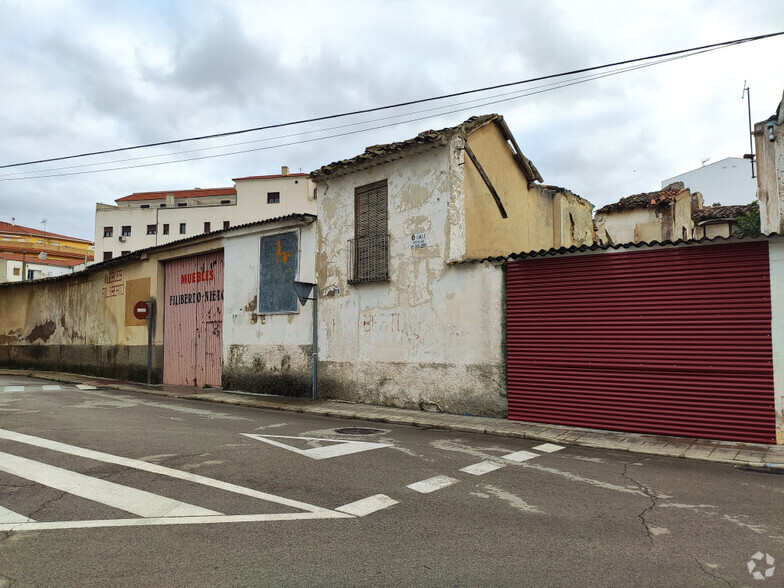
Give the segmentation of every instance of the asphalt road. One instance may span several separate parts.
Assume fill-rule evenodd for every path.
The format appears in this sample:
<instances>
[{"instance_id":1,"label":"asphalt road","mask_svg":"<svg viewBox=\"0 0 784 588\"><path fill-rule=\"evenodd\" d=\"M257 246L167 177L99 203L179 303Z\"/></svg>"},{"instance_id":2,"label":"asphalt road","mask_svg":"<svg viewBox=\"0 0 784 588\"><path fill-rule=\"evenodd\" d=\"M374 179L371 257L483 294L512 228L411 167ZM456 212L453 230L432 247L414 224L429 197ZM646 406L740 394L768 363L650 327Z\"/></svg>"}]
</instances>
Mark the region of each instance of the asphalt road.
<instances>
[{"instance_id":1,"label":"asphalt road","mask_svg":"<svg viewBox=\"0 0 784 588\"><path fill-rule=\"evenodd\" d=\"M571 447L544 446L530 441L359 422L78 387L27 378L0 377L0 586L402 586L648 586L784 586L784 475L741 470L728 465ZM769 570L766 553L783 567L759 582L749 572ZM346 428L365 428L371 431L337 431Z\"/></svg>"}]
</instances>

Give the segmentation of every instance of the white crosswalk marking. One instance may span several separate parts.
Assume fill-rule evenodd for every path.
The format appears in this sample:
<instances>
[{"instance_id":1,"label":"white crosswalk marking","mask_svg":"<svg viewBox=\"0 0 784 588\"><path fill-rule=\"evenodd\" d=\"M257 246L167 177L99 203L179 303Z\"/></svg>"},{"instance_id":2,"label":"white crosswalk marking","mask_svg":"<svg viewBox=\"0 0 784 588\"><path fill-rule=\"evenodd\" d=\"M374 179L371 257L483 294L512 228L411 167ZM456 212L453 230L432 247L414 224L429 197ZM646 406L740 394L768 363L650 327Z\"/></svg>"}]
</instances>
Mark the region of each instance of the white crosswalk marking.
<instances>
[{"instance_id":1,"label":"white crosswalk marking","mask_svg":"<svg viewBox=\"0 0 784 588\"><path fill-rule=\"evenodd\" d=\"M399 503L390 497L382 494L378 494L337 508L337 511L360 517L394 505Z\"/></svg>"},{"instance_id":2,"label":"white crosswalk marking","mask_svg":"<svg viewBox=\"0 0 784 588\"><path fill-rule=\"evenodd\" d=\"M23 392L24 390L24 386L5 386L4 388L4 392Z\"/></svg>"},{"instance_id":3,"label":"white crosswalk marking","mask_svg":"<svg viewBox=\"0 0 784 588\"><path fill-rule=\"evenodd\" d=\"M77 384L76 387L80 390L95 390L98 388L97 387L89 385L83 384Z\"/></svg>"},{"instance_id":4,"label":"white crosswalk marking","mask_svg":"<svg viewBox=\"0 0 784 588\"><path fill-rule=\"evenodd\" d=\"M62 389L60 385L43 385L42 388L45 391L58 391Z\"/></svg>"},{"instance_id":5,"label":"white crosswalk marking","mask_svg":"<svg viewBox=\"0 0 784 588\"><path fill-rule=\"evenodd\" d=\"M0 506L0 523L19 523L34 522L34 520Z\"/></svg>"},{"instance_id":6,"label":"white crosswalk marking","mask_svg":"<svg viewBox=\"0 0 784 588\"><path fill-rule=\"evenodd\" d=\"M540 456L538 454L524 450L503 456L503 460L504 459L515 462L521 462L529 460Z\"/></svg>"},{"instance_id":7,"label":"white crosswalk marking","mask_svg":"<svg viewBox=\"0 0 784 588\"><path fill-rule=\"evenodd\" d=\"M443 475L441 475L408 485L407 487L421 493L430 493L456 483L459 480Z\"/></svg>"},{"instance_id":8,"label":"white crosswalk marking","mask_svg":"<svg viewBox=\"0 0 784 588\"><path fill-rule=\"evenodd\" d=\"M550 443L546 443L534 447L533 449L539 451L547 453L551 453L559 451L565 447Z\"/></svg>"},{"instance_id":9,"label":"white crosswalk marking","mask_svg":"<svg viewBox=\"0 0 784 588\"><path fill-rule=\"evenodd\" d=\"M168 517L191 516L220 515L221 513L111 482L91 477L54 466L5 453L0 452L0 470L10 474L78 496L144 517Z\"/></svg>"},{"instance_id":10,"label":"white crosswalk marking","mask_svg":"<svg viewBox=\"0 0 784 588\"><path fill-rule=\"evenodd\" d=\"M505 465L492 461L484 461L459 469L463 472L479 476L502 468Z\"/></svg>"}]
</instances>

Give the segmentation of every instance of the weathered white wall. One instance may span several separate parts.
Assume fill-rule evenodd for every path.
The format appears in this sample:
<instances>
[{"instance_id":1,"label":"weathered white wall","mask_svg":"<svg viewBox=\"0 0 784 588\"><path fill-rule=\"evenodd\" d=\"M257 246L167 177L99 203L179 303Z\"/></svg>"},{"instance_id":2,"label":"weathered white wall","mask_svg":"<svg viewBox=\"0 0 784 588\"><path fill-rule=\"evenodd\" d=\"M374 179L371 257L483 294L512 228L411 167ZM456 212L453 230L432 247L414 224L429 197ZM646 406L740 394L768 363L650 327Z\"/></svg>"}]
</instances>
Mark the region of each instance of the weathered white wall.
<instances>
[{"instance_id":1,"label":"weathered white wall","mask_svg":"<svg viewBox=\"0 0 784 588\"><path fill-rule=\"evenodd\" d=\"M483 264L447 265L448 259L460 259L465 251L465 234L461 166L449 164L460 160L460 154L450 147L437 147L365 170L319 182L319 249L316 268L319 282L320 380L323 395L352 401L471 414L506 414L503 338L503 272L500 267ZM390 251L390 281L348 285L347 242L354 237L354 188L384 179L388 180ZM426 233L426 247L412 248L412 234Z\"/></svg>"},{"instance_id":2,"label":"weathered white wall","mask_svg":"<svg viewBox=\"0 0 784 588\"><path fill-rule=\"evenodd\" d=\"M757 197L760 203L760 209L761 231L767 234L773 232L784 234L784 124L774 124L774 142L770 141L766 122L755 124L755 142L757 154Z\"/></svg>"},{"instance_id":3,"label":"weathered white wall","mask_svg":"<svg viewBox=\"0 0 784 588\"><path fill-rule=\"evenodd\" d=\"M224 360L223 377L224 388L289 395L309 395L311 382L312 300L292 313L263 315L257 312L260 274L259 244L261 237L288 232L297 232L299 246L298 281L315 282L316 224L274 223L261 231L257 228L226 234L224 240L224 266L226 284L224 294L223 356Z\"/></svg>"},{"instance_id":4,"label":"weathered white wall","mask_svg":"<svg viewBox=\"0 0 784 588\"><path fill-rule=\"evenodd\" d=\"M221 231L225 220L233 226L279 217L294 213L316 213L316 202L313 196L314 185L306 176L280 176L266 179L237 179L236 184L237 196L222 196L205 198L209 205L193 204L198 199L178 199L164 208L159 207L160 201L149 201L150 208L126 207L98 204L96 208L95 231L95 262L103 261L103 253L110 250L115 258L123 251L133 251L165 244L204 233L204 222L210 222L210 231ZM280 203L267 204L267 192L280 192ZM131 236L126 238L124 242L120 241L122 225L132 226ZM157 235L146 235L147 225L157 225ZM113 237L103 237L105 226L113 227ZM179 223L186 223L186 234L179 233ZM189 201L188 207L178 207L176 203L185 200ZM163 224L169 224L169 235L163 235ZM231 200L232 204L220 206L220 200Z\"/></svg>"},{"instance_id":5,"label":"weathered white wall","mask_svg":"<svg viewBox=\"0 0 784 588\"><path fill-rule=\"evenodd\" d=\"M784 444L784 239L777 238L769 240L769 251L772 319L771 324L774 377L774 403L776 418L776 436L778 444Z\"/></svg>"}]
</instances>

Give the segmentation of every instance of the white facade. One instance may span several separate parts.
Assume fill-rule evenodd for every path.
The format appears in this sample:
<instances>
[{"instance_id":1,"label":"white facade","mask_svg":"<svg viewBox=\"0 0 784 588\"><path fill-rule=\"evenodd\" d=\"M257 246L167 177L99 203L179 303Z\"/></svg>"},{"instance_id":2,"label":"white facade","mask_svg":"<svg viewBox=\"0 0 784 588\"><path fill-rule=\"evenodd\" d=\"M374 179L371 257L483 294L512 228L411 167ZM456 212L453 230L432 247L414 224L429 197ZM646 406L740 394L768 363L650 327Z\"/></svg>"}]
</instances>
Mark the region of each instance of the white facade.
<instances>
[{"instance_id":1,"label":"white facade","mask_svg":"<svg viewBox=\"0 0 784 588\"><path fill-rule=\"evenodd\" d=\"M228 232L224 235L224 273L227 278L224 293L223 332L223 388L282 395L309 395L311 386L312 301L303 307L297 301L295 309L271 313L263 310L264 304L260 298L260 290L265 274L260 253L260 241L265 238L295 233L299 251L289 250L275 262L290 262L296 257L297 262L296 281L315 283L316 229L315 216L302 219L290 219ZM293 285L288 283L280 285L293 293Z\"/></svg>"},{"instance_id":2,"label":"white facade","mask_svg":"<svg viewBox=\"0 0 784 588\"><path fill-rule=\"evenodd\" d=\"M757 179L752 178L750 161L742 158L730 157L661 181L662 189L675 182L681 182L693 192L702 192L704 203L709 206L718 203L723 205L742 204L748 204L756 199Z\"/></svg>"},{"instance_id":3,"label":"white facade","mask_svg":"<svg viewBox=\"0 0 784 588\"><path fill-rule=\"evenodd\" d=\"M53 277L73 273L73 268L57 265L50 265L32 256L33 261L28 260L24 261L12 259L7 259L0 257L0 282L18 282Z\"/></svg>"},{"instance_id":4,"label":"white facade","mask_svg":"<svg viewBox=\"0 0 784 588\"><path fill-rule=\"evenodd\" d=\"M261 176L234 179L234 188L177 191L136 194L116 200L117 205L97 204L95 226L95 261L99 262L141 249L153 247L196 235L257 221L281 217L294 213L317 213L314 186L305 174L289 174L285 166L281 175Z\"/></svg>"}]
</instances>

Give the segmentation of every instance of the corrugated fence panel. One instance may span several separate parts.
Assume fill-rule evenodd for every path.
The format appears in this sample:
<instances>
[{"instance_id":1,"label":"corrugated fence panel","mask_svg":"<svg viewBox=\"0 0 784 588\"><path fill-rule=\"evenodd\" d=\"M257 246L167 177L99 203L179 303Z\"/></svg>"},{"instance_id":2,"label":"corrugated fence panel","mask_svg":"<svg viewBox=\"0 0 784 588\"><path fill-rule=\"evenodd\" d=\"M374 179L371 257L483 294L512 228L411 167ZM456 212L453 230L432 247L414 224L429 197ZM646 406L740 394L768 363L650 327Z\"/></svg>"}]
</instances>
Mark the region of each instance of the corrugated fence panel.
<instances>
[{"instance_id":1,"label":"corrugated fence panel","mask_svg":"<svg viewBox=\"0 0 784 588\"><path fill-rule=\"evenodd\" d=\"M509 419L617 430L775 444L775 428L768 249L766 241L514 261L507 264L507 356Z\"/></svg>"}]
</instances>

